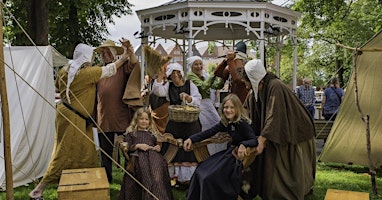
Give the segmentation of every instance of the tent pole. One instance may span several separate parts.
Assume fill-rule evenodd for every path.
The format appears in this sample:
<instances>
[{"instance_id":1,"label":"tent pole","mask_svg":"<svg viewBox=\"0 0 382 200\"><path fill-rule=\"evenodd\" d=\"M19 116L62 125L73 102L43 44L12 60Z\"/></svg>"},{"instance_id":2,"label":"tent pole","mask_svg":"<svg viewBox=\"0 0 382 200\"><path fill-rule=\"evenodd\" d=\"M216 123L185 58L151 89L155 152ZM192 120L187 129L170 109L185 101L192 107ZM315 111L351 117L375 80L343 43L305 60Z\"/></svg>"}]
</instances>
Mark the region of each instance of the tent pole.
<instances>
[{"instance_id":1,"label":"tent pole","mask_svg":"<svg viewBox=\"0 0 382 200\"><path fill-rule=\"evenodd\" d=\"M13 187L13 182L11 158L10 135L10 128L9 109L7 93L4 62L0 63L0 91L2 106L1 111L3 120L4 146L4 151L6 179L6 200L14 200ZM3 34L0 34L0 60L4 61L3 37ZM2 26L3 22L3 5L4 5L2 0L0 0L1 7L0 12L0 31L4 27Z\"/></svg>"}]
</instances>

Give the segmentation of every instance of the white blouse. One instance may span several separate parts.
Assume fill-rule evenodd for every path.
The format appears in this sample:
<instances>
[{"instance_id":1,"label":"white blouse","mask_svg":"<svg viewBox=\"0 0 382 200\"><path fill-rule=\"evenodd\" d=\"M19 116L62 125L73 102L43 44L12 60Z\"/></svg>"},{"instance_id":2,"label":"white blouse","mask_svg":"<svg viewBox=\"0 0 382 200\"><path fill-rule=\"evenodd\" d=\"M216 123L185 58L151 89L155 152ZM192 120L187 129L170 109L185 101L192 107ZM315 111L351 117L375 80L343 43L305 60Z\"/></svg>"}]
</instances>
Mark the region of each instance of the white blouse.
<instances>
[{"instance_id":1,"label":"white blouse","mask_svg":"<svg viewBox=\"0 0 382 200\"><path fill-rule=\"evenodd\" d=\"M152 86L152 91L150 92L160 97L166 97L166 101L170 101L169 96L169 82L166 82L164 85L162 80L162 82L158 83L156 79L154 82ZM186 105L190 105L199 107L202 97L196 85L191 82L190 83L190 95L192 98L192 100L189 104L186 100Z\"/></svg>"}]
</instances>

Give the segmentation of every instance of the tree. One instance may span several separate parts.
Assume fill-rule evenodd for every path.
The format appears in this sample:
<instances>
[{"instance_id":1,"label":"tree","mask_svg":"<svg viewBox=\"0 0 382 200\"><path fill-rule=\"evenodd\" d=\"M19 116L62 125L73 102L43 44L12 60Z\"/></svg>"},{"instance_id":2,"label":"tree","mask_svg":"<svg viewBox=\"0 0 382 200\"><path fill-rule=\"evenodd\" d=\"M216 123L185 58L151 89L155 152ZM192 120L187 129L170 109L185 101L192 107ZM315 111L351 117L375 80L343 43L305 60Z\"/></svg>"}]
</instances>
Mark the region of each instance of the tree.
<instances>
[{"instance_id":1,"label":"tree","mask_svg":"<svg viewBox=\"0 0 382 200\"><path fill-rule=\"evenodd\" d=\"M132 13L131 4L126 0L111 0L107 1L101 0L83 0L79 1L73 0L46 0L40 1L34 0L30 1L16 0L6 2L7 6L21 25L32 38L35 41L41 41L41 38L48 39L49 43L66 56L71 57L75 46L80 42L86 43L96 46L106 39L108 33L106 25L108 23L114 24L113 16L120 17L120 16ZM14 22L12 23L13 29L10 41L15 45L31 45L30 41L18 25ZM45 8L49 8L48 20L48 24L40 23L47 17L40 16ZM37 32L46 29L50 31L48 35ZM45 4L41 2L49 2L49 6Z\"/></svg>"},{"instance_id":2,"label":"tree","mask_svg":"<svg viewBox=\"0 0 382 200\"><path fill-rule=\"evenodd\" d=\"M333 76L337 74L342 84L347 83L350 73L352 58L350 54L343 49L336 46L337 42L347 46L358 47L363 44L377 32L381 29L381 5L377 1L365 0L352 1L338 0L298 0L291 8L302 13L301 23L298 29L299 40L306 43L309 47L307 56L303 58L299 64L299 69L307 67L311 67L315 68L318 76L325 77L327 81Z\"/></svg>"}]
</instances>

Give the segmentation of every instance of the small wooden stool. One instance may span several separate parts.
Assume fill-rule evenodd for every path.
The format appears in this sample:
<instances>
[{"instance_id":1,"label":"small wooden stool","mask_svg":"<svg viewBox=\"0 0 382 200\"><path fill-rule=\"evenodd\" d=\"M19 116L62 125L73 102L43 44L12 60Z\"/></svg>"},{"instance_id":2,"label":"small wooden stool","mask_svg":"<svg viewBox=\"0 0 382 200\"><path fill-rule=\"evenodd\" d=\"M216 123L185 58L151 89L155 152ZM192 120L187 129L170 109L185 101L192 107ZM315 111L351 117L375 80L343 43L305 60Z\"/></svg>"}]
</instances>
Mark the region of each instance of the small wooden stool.
<instances>
[{"instance_id":1,"label":"small wooden stool","mask_svg":"<svg viewBox=\"0 0 382 200\"><path fill-rule=\"evenodd\" d=\"M328 189L324 200L369 200L369 193L362 192L358 192L341 190L332 189Z\"/></svg>"},{"instance_id":2,"label":"small wooden stool","mask_svg":"<svg viewBox=\"0 0 382 200\"><path fill-rule=\"evenodd\" d=\"M109 185L105 170L104 168L85 168L83 169L77 169L63 170L62 173L57 191L58 195L58 200L73 200L77 199L86 200L110 200L110 196Z\"/></svg>"}]
</instances>

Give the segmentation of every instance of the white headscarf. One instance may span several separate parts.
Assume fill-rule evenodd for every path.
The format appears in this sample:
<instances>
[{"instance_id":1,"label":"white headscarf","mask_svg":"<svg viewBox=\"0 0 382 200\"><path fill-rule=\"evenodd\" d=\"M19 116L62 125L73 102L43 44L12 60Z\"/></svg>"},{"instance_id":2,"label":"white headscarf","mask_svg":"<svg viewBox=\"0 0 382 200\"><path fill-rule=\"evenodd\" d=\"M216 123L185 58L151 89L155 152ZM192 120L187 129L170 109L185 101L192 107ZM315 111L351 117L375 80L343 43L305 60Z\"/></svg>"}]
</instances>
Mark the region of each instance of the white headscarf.
<instances>
[{"instance_id":1,"label":"white headscarf","mask_svg":"<svg viewBox=\"0 0 382 200\"><path fill-rule=\"evenodd\" d=\"M261 80L265 77L266 73L266 71L261 60L257 59L254 59L247 62L244 67L246 73L251 83L253 91L254 92L256 101L257 101L258 97L258 87Z\"/></svg>"},{"instance_id":2,"label":"white headscarf","mask_svg":"<svg viewBox=\"0 0 382 200\"><path fill-rule=\"evenodd\" d=\"M182 76L183 79L184 75L184 74L182 66L178 63L172 63L168 65L167 68L166 73L166 77L169 77L174 70L180 71L180 72Z\"/></svg>"},{"instance_id":3,"label":"white headscarf","mask_svg":"<svg viewBox=\"0 0 382 200\"><path fill-rule=\"evenodd\" d=\"M75 48L73 55L73 60L71 60L70 59L68 68L66 70L68 73L68 78L66 92L68 103L72 103L70 101L69 92L69 88L75 77L80 67L85 63L92 63L93 55L94 48L89 46L85 44L79 43Z\"/></svg>"},{"instance_id":4,"label":"white headscarf","mask_svg":"<svg viewBox=\"0 0 382 200\"><path fill-rule=\"evenodd\" d=\"M201 57L197 56L193 56L188 58L187 59L187 66L189 71L192 71L192 66L194 62L198 60L203 61Z\"/></svg>"}]
</instances>

